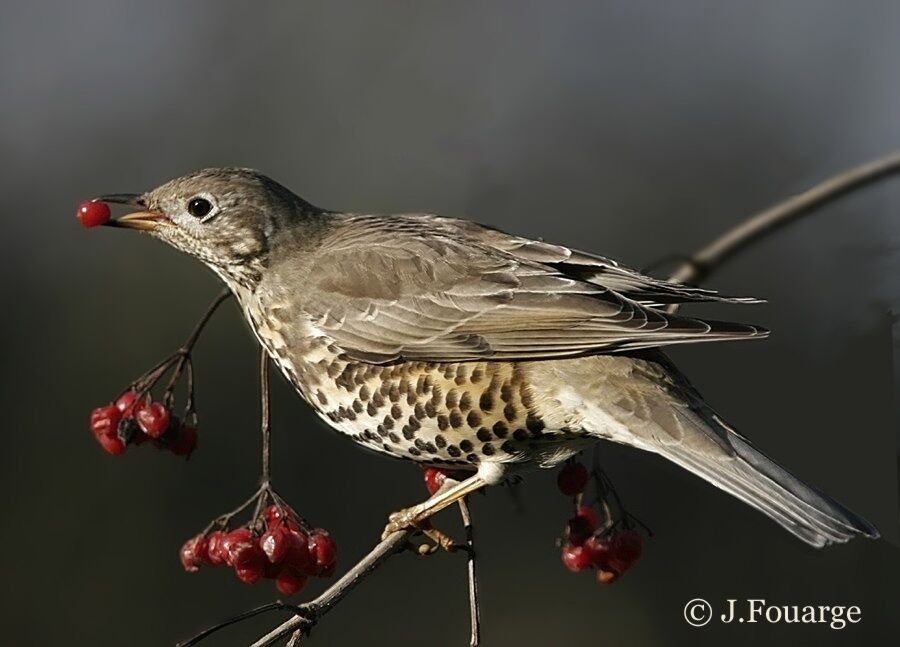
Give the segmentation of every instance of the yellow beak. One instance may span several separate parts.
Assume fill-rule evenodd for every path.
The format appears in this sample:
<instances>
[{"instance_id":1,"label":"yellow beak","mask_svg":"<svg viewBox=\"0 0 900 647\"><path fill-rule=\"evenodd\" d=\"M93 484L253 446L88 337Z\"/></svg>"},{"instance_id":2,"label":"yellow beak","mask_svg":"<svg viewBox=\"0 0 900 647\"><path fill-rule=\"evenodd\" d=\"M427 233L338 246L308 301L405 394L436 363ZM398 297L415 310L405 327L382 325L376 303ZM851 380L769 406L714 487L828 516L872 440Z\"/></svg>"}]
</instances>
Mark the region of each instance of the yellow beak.
<instances>
[{"instance_id":1,"label":"yellow beak","mask_svg":"<svg viewBox=\"0 0 900 647\"><path fill-rule=\"evenodd\" d=\"M127 214L117 219L109 221L107 224L113 226L127 228L144 231L151 231L157 228L160 221L166 218L160 214L147 211L141 211Z\"/></svg>"},{"instance_id":2,"label":"yellow beak","mask_svg":"<svg viewBox=\"0 0 900 647\"><path fill-rule=\"evenodd\" d=\"M158 226L159 222L165 220L165 215L145 210L131 213L114 220L104 223L109 226L127 228L144 231L152 231ZM121 194L109 194L100 197L96 200L108 203L140 207L145 207L144 198L139 194L123 193Z\"/></svg>"}]
</instances>

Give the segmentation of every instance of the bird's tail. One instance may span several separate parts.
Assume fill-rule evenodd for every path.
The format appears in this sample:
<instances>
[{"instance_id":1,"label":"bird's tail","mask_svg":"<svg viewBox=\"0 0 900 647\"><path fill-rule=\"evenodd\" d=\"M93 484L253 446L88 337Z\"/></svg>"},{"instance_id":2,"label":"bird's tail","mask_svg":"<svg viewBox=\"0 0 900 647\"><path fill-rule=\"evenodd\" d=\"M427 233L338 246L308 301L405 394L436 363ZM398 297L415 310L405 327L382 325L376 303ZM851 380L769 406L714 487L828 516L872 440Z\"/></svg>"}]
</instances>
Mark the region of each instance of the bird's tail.
<instances>
[{"instance_id":1,"label":"bird's tail","mask_svg":"<svg viewBox=\"0 0 900 647\"><path fill-rule=\"evenodd\" d=\"M758 450L714 414L701 416L733 450L733 454L723 460L723 456L692 452L688 445L669 445L656 448L657 452L767 515L796 536L813 546L820 547L833 543L843 543L857 535L873 538L880 537L877 529L864 519L796 477Z\"/></svg>"}]
</instances>

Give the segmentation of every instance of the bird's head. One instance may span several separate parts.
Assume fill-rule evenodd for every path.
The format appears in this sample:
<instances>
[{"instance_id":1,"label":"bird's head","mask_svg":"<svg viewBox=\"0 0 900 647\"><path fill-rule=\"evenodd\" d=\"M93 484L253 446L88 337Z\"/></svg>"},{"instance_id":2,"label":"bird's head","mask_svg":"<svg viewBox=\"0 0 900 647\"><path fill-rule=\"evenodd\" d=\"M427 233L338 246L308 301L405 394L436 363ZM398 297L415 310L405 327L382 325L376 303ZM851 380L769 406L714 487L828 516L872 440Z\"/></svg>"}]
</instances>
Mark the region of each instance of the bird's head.
<instances>
[{"instance_id":1,"label":"bird's head","mask_svg":"<svg viewBox=\"0 0 900 647\"><path fill-rule=\"evenodd\" d=\"M97 198L105 202L129 205L140 210L108 222L113 226L145 231L178 249L200 259L215 270L240 282L264 265L274 238L295 223L312 215L324 213L295 195L291 191L257 171L238 168L211 168L194 172L172 180L144 194L112 194Z\"/></svg>"}]
</instances>

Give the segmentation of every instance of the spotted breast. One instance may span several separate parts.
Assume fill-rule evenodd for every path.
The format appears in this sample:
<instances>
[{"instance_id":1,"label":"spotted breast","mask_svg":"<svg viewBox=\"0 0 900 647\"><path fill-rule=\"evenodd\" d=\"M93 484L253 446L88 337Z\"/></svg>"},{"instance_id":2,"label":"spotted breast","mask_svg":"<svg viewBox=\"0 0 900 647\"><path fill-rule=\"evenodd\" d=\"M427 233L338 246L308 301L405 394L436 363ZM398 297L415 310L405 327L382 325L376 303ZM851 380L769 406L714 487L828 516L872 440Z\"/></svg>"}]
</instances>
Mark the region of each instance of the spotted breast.
<instances>
[{"instance_id":1,"label":"spotted breast","mask_svg":"<svg viewBox=\"0 0 900 647\"><path fill-rule=\"evenodd\" d=\"M412 362L377 365L347 360L329 338L317 335L303 321L283 316L290 311L262 301L255 295L244 292L237 295L254 334L293 386L328 425L366 448L395 457L434 465L476 468L481 461L510 462L531 462L541 456L554 456L553 464L581 448L572 441L587 436L579 429L552 429L537 405L528 380L528 363L496 362L438 363Z\"/></svg>"}]
</instances>

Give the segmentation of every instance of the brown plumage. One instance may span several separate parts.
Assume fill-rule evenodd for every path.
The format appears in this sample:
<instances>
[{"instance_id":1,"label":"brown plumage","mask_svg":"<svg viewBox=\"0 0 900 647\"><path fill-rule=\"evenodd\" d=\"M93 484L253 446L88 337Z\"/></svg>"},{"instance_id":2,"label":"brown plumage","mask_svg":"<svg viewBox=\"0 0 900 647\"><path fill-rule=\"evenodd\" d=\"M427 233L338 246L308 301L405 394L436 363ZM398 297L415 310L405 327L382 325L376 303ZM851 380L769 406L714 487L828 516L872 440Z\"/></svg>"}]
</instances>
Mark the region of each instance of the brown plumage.
<instances>
[{"instance_id":1,"label":"brown plumage","mask_svg":"<svg viewBox=\"0 0 900 647\"><path fill-rule=\"evenodd\" d=\"M263 175L245 169L209 169L179 178L132 200L146 210L118 223L145 230L207 263L234 291L255 335L299 393L330 426L371 450L428 464L460 466L476 472L468 481L395 519L395 528L417 522L472 490L501 481L514 470L553 466L601 438L661 454L768 515L813 546L878 533L869 523L803 483L759 452L715 414L658 348L667 345L766 337L762 327L667 315L660 305L697 301L754 302L655 279L598 256L505 233L467 221L422 214L387 216L343 214L316 208Z\"/></svg>"},{"instance_id":2,"label":"brown plumage","mask_svg":"<svg viewBox=\"0 0 900 647\"><path fill-rule=\"evenodd\" d=\"M520 239L464 221L427 215L367 216L328 214L322 216L329 228L305 257L272 255L271 271L290 284L304 287L303 310L350 358L378 364L402 360L448 362L484 359L508 360L549 359L676 344L766 336L760 327L671 316L646 304L717 299L715 294L654 280L606 261L560 247ZM560 260L545 262L532 260L543 256Z\"/></svg>"}]
</instances>

